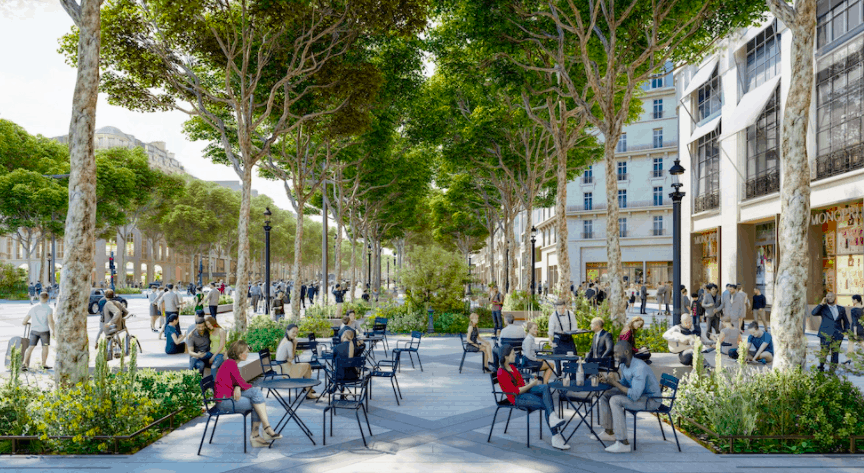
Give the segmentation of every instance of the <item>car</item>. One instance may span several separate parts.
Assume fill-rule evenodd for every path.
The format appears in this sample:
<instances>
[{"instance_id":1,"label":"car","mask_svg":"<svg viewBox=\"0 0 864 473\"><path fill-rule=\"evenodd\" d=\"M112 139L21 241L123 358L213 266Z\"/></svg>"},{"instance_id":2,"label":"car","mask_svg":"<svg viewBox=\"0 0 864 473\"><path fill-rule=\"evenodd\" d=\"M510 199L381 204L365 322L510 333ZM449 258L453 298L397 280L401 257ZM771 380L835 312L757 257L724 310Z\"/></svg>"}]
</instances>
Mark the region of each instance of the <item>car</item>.
<instances>
[{"instance_id":1,"label":"car","mask_svg":"<svg viewBox=\"0 0 864 473\"><path fill-rule=\"evenodd\" d=\"M88 314L97 314L99 311L99 302L104 296L104 289L92 289L90 294L88 306ZM124 307L125 308L129 306L126 300L118 295L115 294L114 300L119 300Z\"/></svg>"}]
</instances>

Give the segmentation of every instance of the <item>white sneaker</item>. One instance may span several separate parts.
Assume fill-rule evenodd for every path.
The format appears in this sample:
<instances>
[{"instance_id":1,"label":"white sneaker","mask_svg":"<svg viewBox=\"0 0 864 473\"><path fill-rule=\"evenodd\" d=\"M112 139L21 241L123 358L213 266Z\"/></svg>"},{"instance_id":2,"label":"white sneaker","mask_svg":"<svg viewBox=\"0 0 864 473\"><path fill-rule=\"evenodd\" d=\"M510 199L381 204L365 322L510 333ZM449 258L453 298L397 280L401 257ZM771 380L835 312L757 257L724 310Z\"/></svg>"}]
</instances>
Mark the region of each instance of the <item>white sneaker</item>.
<instances>
[{"instance_id":1,"label":"white sneaker","mask_svg":"<svg viewBox=\"0 0 864 473\"><path fill-rule=\"evenodd\" d=\"M614 444L604 450L610 453L627 453L631 452L631 446L628 444L626 445L618 441L617 440Z\"/></svg>"},{"instance_id":2,"label":"white sneaker","mask_svg":"<svg viewBox=\"0 0 864 473\"><path fill-rule=\"evenodd\" d=\"M557 416L558 415L554 413L550 413L549 418L549 426L552 428L556 428L561 426L565 421Z\"/></svg>"},{"instance_id":3,"label":"white sneaker","mask_svg":"<svg viewBox=\"0 0 864 473\"><path fill-rule=\"evenodd\" d=\"M554 448L562 450L567 450L571 447L566 443L561 434L557 434L552 437L551 443Z\"/></svg>"},{"instance_id":4,"label":"white sneaker","mask_svg":"<svg viewBox=\"0 0 864 473\"><path fill-rule=\"evenodd\" d=\"M599 436L599 440L608 441L616 441L615 435L611 435L607 433L603 430L601 429L597 435L589 433L589 437L593 440L598 440L598 436Z\"/></svg>"}]
</instances>

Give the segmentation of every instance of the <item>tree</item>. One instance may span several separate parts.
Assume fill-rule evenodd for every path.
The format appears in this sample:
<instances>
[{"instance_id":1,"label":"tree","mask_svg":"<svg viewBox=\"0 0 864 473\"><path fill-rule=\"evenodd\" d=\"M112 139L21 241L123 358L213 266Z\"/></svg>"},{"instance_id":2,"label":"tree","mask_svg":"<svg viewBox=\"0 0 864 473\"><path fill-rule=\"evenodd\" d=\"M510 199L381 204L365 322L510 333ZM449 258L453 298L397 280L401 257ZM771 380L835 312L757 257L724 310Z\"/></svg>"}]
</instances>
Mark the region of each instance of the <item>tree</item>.
<instances>
[{"instance_id":1,"label":"tree","mask_svg":"<svg viewBox=\"0 0 864 473\"><path fill-rule=\"evenodd\" d=\"M808 235L810 212L810 168L806 145L812 89L814 78L813 64L814 58L813 47L816 23L816 0L796 0L792 6L782 0L767 0L770 11L792 31L791 54L791 74L790 86L784 109L781 145L781 167L783 175L781 182L781 208L778 239L782 256L775 281L775 303L772 309L772 334L776 339L776 354L773 368L780 370L803 367L806 357L806 342L802 326L808 307L806 298L809 273Z\"/></svg>"},{"instance_id":2,"label":"tree","mask_svg":"<svg viewBox=\"0 0 864 473\"><path fill-rule=\"evenodd\" d=\"M116 0L105 12L106 49L104 89L109 95L109 101L133 109L146 111L178 109L197 120L199 126L218 134L225 162L231 165L243 182L238 222L237 286L246 287L248 275L251 180L253 167L270 152L271 146L283 136L292 134L308 120L331 113L339 107L306 113L301 105L311 96L325 93L332 84L310 81L330 60L343 54L363 31L416 30L423 25L423 3L411 0L398 0L379 2L328 0L305 3L278 0L236 1L197 0L177 3L171 0ZM235 329L244 330L246 326L246 298L238 297L234 303Z\"/></svg>"},{"instance_id":3,"label":"tree","mask_svg":"<svg viewBox=\"0 0 864 473\"><path fill-rule=\"evenodd\" d=\"M430 206L432 210L431 216L434 227L433 234L439 243L457 248L466 260L471 253L482 247L483 239L488 236L487 228L477 212L473 209L478 205L476 195L470 187L464 185L460 186L451 185L442 193L432 196Z\"/></svg>"},{"instance_id":4,"label":"tree","mask_svg":"<svg viewBox=\"0 0 864 473\"><path fill-rule=\"evenodd\" d=\"M76 44L77 74L72 107L69 134L70 176L68 186L68 208L64 230L64 258L61 273L61 282L55 318L57 331L55 378L58 385L74 384L88 377L89 350L86 327L88 311L91 273L94 263L94 255L96 216L96 164L94 150L95 116L99 84L101 35L100 30L102 0L60 0L62 5L72 19L78 31Z\"/></svg>"},{"instance_id":5,"label":"tree","mask_svg":"<svg viewBox=\"0 0 864 473\"><path fill-rule=\"evenodd\" d=\"M465 286L468 282L468 272L467 261L455 253L449 252L436 245L428 247L419 247L408 255L411 264L399 270L398 275L401 284L405 287L406 297L406 302L417 308L431 308L438 312L457 310L463 308L462 298Z\"/></svg>"}]
</instances>

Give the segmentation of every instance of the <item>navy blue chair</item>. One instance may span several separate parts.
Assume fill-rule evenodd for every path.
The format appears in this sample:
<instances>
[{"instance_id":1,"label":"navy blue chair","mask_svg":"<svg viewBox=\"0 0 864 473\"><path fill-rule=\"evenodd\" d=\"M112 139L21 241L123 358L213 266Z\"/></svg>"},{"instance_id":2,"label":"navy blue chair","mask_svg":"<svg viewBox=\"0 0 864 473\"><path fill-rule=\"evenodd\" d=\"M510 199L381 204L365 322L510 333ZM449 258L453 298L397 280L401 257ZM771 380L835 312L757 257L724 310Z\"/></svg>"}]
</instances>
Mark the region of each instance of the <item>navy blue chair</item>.
<instances>
[{"instance_id":1,"label":"navy blue chair","mask_svg":"<svg viewBox=\"0 0 864 473\"><path fill-rule=\"evenodd\" d=\"M359 410L363 412L371 438L372 434L365 405L370 376L365 372L366 356L359 357L349 358L336 357L333 362L332 383L331 388L335 394L329 398L328 406L324 409L322 426L323 444L326 445L327 412L330 411L330 431L332 437L333 431L333 416L336 409L354 410L363 441L364 446L368 447L359 416ZM346 369L357 369L360 374L358 379L343 379L339 374ZM336 389L342 390L336 397L335 393Z\"/></svg>"},{"instance_id":2,"label":"navy blue chair","mask_svg":"<svg viewBox=\"0 0 864 473\"><path fill-rule=\"evenodd\" d=\"M506 435L513 410L520 410L526 412L526 445L530 449L530 414L535 411L539 413L538 421L538 425L540 432L540 438L542 441L542 423L544 415L543 410L534 410L523 407L518 407L514 404L510 402L505 393L501 390L496 373L491 373L490 377L492 385L492 393L495 399L496 408L488 437L486 442L491 442L491 438L499 410L506 409L509 411L504 431Z\"/></svg>"},{"instance_id":3,"label":"navy blue chair","mask_svg":"<svg viewBox=\"0 0 864 473\"><path fill-rule=\"evenodd\" d=\"M468 353L480 353L479 348L473 345L467 343L467 341L465 337L466 333L459 333L462 346L463 353L459 367L459 373L461 373L464 364L465 358Z\"/></svg>"},{"instance_id":4,"label":"navy blue chair","mask_svg":"<svg viewBox=\"0 0 864 473\"><path fill-rule=\"evenodd\" d=\"M215 382L212 376L207 376L201 379L200 385L207 419L197 455L199 455L203 446L203 442L206 435L210 420L214 418L214 423L209 442L211 445L220 416L239 415L243 415L243 431L244 453L247 453L246 440L247 436L246 423L246 418L252 411L227 413L221 413L218 408L216 403L219 401L230 401L233 408L234 400L231 398L209 398L207 392L213 390L215 397Z\"/></svg>"},{"instance_id":5,"label":"navy blue chair","mask_svg":"<svg viewBox=\"0 0 864 473\"><path fill-rule=\"evenodd\" d=\"M423 373L422 362L419 355L419 350L422 339L422 332L418 331L412 331L410 341L401 340L403 341L397 341L397 346L393 351L398 351L407 352L413 368L415 368L412 354L416 354L418 358L418 362ZM400 344L405 343L406 345L400 348Z\"/></svg>"},{"instance_id":6,"label":"navy blue chair","mask_svg":"<svg viewBox=\"0 0 864 473\"><path fill-rule=\"evenodd\" d=\"M370 375L369 398L372 398L371 378L378 377L390 379L397 405L400 405L399 399L402 398L401 392L396 375L400 362L401 352L393 350L391 359L384 359L377 362L371 370Z\"/></svg>"},{"instance_id":7,"label":"navy blue chair","mask_svg":"<svg viewBox=\"0 0 864 473\"><path fill-rule=\"evenodd\" d=\"M636 450L636 426L637 414L640 412L646 412L654 414L657 418L664 441L667 441L660 416L663 415L667 416L674 435L679 452L681 452L680 443L679 443L671 414L677 394L679 380L673 376L664 373L660 381L661 392L661 396L651 396L650 399L657 399L662 403L657 409L625 409L625 411L633 414L634 420L634 430L633 449ZM666 405L664 401L670 402ZM670 395L664 395L665 392Z\"/></svg>"}]
</instances>

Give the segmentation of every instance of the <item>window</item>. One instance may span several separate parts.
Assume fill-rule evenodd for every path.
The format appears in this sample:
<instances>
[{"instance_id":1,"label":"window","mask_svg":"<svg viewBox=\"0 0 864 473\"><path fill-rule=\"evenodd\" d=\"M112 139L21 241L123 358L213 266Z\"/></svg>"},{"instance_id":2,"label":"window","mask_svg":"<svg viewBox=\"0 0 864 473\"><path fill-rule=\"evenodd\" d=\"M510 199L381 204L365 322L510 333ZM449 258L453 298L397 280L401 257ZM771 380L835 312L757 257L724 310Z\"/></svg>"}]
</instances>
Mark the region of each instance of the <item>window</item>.
<instances>
[{"instance_id":1,"label":"window","mask_svg":"<svg viewBox=\"0 0 864 473\"><path fill-rule=\"evenodd\" d=\"M584 220L583 223L583 239L589 239L593 238L593 220Z\"/></svg>"},{"instance_id":2,"label":"window","mask_svg":"<svg viewBox=\"0 0 864 473\"><path fill-rule=\"evenodd\" d=\"M664 235L663 220L663 216L653 216L653 232L654 236L659 236Z\"/></svg>"},{"instance_id":3,"label":"window","mask_svg":"<svg viewBox=\"0 0 864 473\"><path fill-rule=\"evenodd\" d=\"M657 74L659 75L654 75L651 80L651 88L663 88L664 86L664 77L665 76Z\"/></svg>"},{"instance_id":4,"label":"window","mask_svg":"<svg viewBox=\"0 0 864 473\"><path fill-rule=\"evenodd\" d=\"M778 145L780 128L779 105L779 87L773 95L755 124L747 128L747 180L745 186L745 199L768 194L779 191Z\"/></svg>"},{"instance_id":5,"label":"window","mask_svg":"<svg viewBox=\"0 0 864 473\"><path fill-rule=\"evenodd\" d=\"M722 123L712 132L698 139L696 143L696 155L697 165L695 171L696 175L694 179L695 195L694 209L696 213L719 207L719 147L717 138L721 130Z\"/></svg>"},{"instance_id":6,"label":"window","mask_svg":"<svg viewBox=\"0 0 864 473\"><path fill-rule=\"evenodd\" d=\"M653 119L659 119L663 118L663 99L654 99L653 102Z\"/></svg>"},{"instance_id":7,"label":"window","mask_svg":"<svg viewBox=\"0 0 864 473\"><path fill-rule=\"evenodd\" d=\"M658 178L663 177L663 157L654 157L653 160L653 177Z\"/></svg>"},{"instance_id":8,"label":"window","mask_svg":"<svg viewBox=\"0 0 864 473\"><path fill-rule=\"evenodd\" d=\"M832 0L829 2L824 0L817 3L824 5L828 4L826 12L817 18L817 47L821 48L839 39L846 33L853 30L862 23L862 0ZM821 12L822 8L817 8L817 11Z\"/></svg>"},{"instance_id":9,"label":"window","mask_svg":"<svg viewBox=\"0 0 864 473\"><path fill-rule=\"evenodd\" d=\"M780 73L780 36L775 33L775 23L765 29L754 38L747 43L747 54L746 59L747 69L747 82L745 85L745 92L752 90L770 79Z\"/></svg>"},{"instance_id":10,"label":"window","mask_svg":"<svg viewBox=\"0 0 864 473\"><path fill-rule=\"evenodd\" d=\"M618 190L618 202L619 208L626 208L627 206L627 191L625 190Z\"/></svg>"},{"instance_id":11,"label":"window","mask_svg":"<svg viewBox=\"0 0 864 473\"><path fill-rule=\"evenodd\" d=\"M627 150L627 134L625 133L621 133L617 146L616 151L617 152L621 153L622 152L626 152Z\"/></svg>"},{"instance_id":12,"label":"window","mask_svg":"<svg viewBox=\"0 0 864 473\"><path fill-rule=\"evenodd\" d=\"M662 148L663 146L663 130L664 129L660 128L658 129L654 129L653 132L653 147L656 148Z\"/></svg>"},{"instance_id":13,"label":"window","mask_svg":"<svg viewBox=\"0 0 864 473\"><path fill-rule=\"evenodd\" d=\"M617 180L620 181L626 180L628 175L627 172L627 162L625 161L619 161L617 164Z\"/></svg>"},{"instance_id":14,"label":"window","mask_svg":"<svg viewBox=\"0 0 864 473\"><path fill-rule=\"evenodd\" d=\"M584 171L583 176L583 183L585 184L589 184L593 182L593 167L590 166Z\"/></svg>"},{"instance_id":15,"label":"window","mask_svg":"<svg viewBox=\"0 0 864 473\"><path fill-rule=\"evenodd\" d=\"M722 92L720 88L720 80L716 67L708 81L697 89L696 98L696 121L700 122L720 112L722 104Z\"/></svg>"},{"instance_id":16,"label":"window","mask_svg":"<svg viewBox=\"0 0 864 473\"><path fill-rule=\"evenodd\" d=\"M864 56L864 39L859 37L825 56L819 63L816 79L817 99L817 115L816 119L817 141L816 180L843 173L853 169L864 167L861 150L862 134L862 106L864 106L864 86L862 86L862 56Z\"/></svg>"},{"instance_id":17,"label":"window","mask_svg":"<svg viewBox=\"0 0 864 473\"><path fill-rule=\"evenodd\" d=\"M653 187L653 205L656 206L662 206L663 204L663 188L661 187Z\"/></svg>"},{"instance_id":18,"label":"window","mask_svg":"<svg viewBox=\"0 0 864 473\"><path fill-rule=\"evenodd\" d=\"M584 193L584 210L592 210L593 208L593 193L589 192L588 193Z\"/></svg>"},{"instance_id":19,"label":"window","mask_svg":"<svg viewBox=\"0 0 864 473\"><path fill-rule=\"evenodd\" d=\"M618 219L619 229L619 238L627 237L627 218L620 218Z\"/></svg>"}]
</instances>

